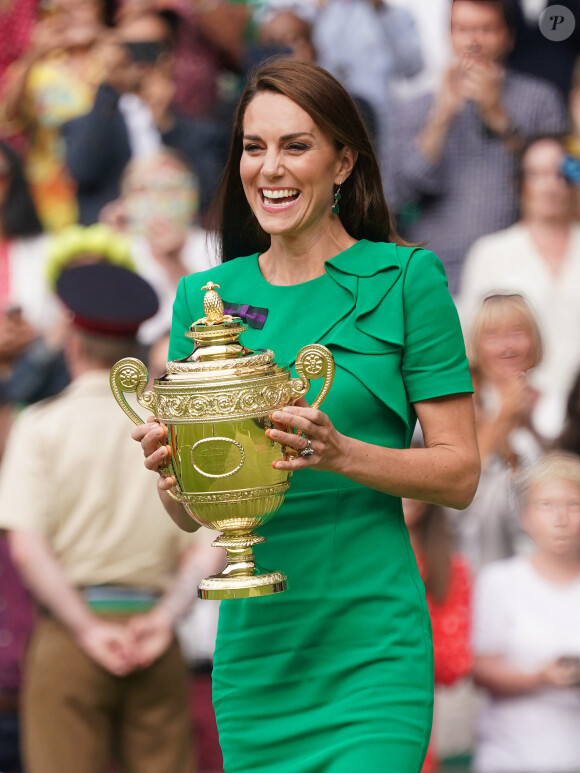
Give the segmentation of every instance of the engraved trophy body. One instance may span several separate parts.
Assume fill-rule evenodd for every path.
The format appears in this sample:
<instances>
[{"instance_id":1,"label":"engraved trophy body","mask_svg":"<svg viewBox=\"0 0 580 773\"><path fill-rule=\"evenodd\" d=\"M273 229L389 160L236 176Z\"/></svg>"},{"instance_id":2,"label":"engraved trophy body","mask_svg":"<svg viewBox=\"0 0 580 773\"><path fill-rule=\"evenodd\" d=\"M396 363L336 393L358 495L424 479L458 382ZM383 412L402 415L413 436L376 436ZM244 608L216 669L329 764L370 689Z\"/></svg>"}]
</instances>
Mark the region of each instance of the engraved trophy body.
<instances>
[{"instance_id":1,"label":"engraved trophy body","mask_svg":"<svg viewBox=\"0 0 580 773\"><path fill-rule=\"evenodd\" d=\"M289 472L272 468L273 461L284 458L284 449L265 436L265 430L272 425L270 413L291 403L308 392L311 380L323 378L321 390L312 405L318 408L330 389L334 374L334 360L327 348L316 344L303 347L296 357L295 368L300 378L292 378L289 368L277 366L271 350L251 351L237 340L247 327L239 317L223 316L223 304L212 283L208 282L204 303L205 317L192 324L186 336L196 341L192 354L183 360L168 362L165 374L155 381L153 389L145 391L149 376L145 364L134 358L121 359L111 370L111 387L118 404L135 424L144 422L126 401L125 394L135 392L137 401L168 427L168 440L172 453L168 474L176 475L177 484L170 493L200 525L222 532L212 545L226 549L227 565L221 573L204 579L199 586L198 596L208 599L228 599L267 595L286 590L286 577L281 571L266 571L256 565L252 547L265 539L253 531L271 518L281 505L289 485Z\"/></svg>"}]
</instances>

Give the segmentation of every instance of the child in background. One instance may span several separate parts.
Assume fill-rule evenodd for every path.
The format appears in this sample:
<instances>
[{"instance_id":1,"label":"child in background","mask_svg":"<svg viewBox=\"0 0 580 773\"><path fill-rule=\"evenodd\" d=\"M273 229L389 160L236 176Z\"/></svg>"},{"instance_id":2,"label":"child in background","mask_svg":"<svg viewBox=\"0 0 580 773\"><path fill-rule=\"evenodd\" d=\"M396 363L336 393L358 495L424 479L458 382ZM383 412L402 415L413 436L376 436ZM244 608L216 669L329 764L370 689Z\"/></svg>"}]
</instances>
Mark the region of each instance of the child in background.
<instances>
[{"instance_id":1,"label":"child in background","mask_svg":"<svg viewBox=\"0 0 580 773\"><path fill-rule=\"evenodd\" d=\"M476 773L577 773L580 757L580 609L580 457L554 452L521 469L515 479L515 494L523 525L535 545L531 554L491 564L483 569L477 581L474 605L474 676L476 683L488 692L479 720L475 765Z\"/></svg>"}]
</instances>

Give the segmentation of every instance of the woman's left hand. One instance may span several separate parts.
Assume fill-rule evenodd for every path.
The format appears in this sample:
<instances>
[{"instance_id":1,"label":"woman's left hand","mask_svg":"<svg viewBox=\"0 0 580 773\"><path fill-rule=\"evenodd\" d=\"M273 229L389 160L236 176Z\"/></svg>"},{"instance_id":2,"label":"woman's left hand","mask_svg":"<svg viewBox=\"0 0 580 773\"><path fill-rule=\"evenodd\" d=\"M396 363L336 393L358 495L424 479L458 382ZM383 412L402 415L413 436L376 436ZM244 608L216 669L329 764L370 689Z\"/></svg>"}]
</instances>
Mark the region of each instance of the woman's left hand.
<instances>
[{"instance_id":1,"label":"woman's left hand","mask_svg":"<svg viewBox=\"0 0 580 773\"><path fill-rule=\"evenodd\" d=\"M316 409L311 408L303 397L295 403L273 412L270 417L275 424L274 428L265 430L267 437L278 443L287 451L295 451L298 455L294 458L290 458L273 462L272 466L280 470L293 471L306 468L340 472L345 458L345 444L346 438L335 429L328 415ZM300 454L309 447L308 440L313 453L305 456ZM294 428L296 433L291 432Z\"/></svg>"}]
</instances>

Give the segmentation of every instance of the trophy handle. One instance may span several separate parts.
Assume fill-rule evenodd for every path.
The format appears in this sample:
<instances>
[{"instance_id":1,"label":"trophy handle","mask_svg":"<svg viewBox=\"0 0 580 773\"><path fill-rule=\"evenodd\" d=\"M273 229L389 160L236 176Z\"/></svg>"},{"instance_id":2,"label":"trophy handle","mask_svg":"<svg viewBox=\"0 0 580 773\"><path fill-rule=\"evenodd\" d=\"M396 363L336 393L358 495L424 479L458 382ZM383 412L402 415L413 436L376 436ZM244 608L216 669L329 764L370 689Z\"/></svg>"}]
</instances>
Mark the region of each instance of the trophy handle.
<instances>
[{"instance_id":1,"label":"trophy handle","mask_svg":"<svg viewBox=\"0 0 580 773\"><path fill-rule=\"evenodd\" d=\"M113 367L110 374L110 383L113 394L118 404L128 417L138 426L146 422L132 409L125 398L125 393L135 392L139 404L153 412L153 404L156 396L153 391L144 391L149 379L147 368L141 361L135 358L127 357L117 362Z\"/></svg>"},{"instance_id":2,"label":"trophy handle","mask_svg":"<svg viewBox=\"0 0 580 773\"><path fill-rule=\"evenodd\" d=\"M138 403L149 411L154 412L155 393L151 390L144 391L150 377L146 367L139 359L128 357L117 362L110 371L110 383L113 394L118 404L128 417L138 426L146 422L131 408L125 397L125 393L135 392ZM170 474L178 480L173 462L169 461L167 465ZM176 501L181 502L177 494L169 490L168 495ZM179 485L175 484L178 491Z\"/></svg>"},{"instance_id":3,"label":"trophy handle","mask_svg":"<svg viewBox=\"0 0 580 773\"><path fill-rule=\"evenodd\" d=\"M318 344L311 344L304 347L299 351L295 361L295 368L300 378L291 380L291 386L294 400L304 396L310 388L310 380L324 378L319 394L310 406L317 409L326 397L333 382L335 371L334 359L328 348Z\"/></svg>"}]
</instances>

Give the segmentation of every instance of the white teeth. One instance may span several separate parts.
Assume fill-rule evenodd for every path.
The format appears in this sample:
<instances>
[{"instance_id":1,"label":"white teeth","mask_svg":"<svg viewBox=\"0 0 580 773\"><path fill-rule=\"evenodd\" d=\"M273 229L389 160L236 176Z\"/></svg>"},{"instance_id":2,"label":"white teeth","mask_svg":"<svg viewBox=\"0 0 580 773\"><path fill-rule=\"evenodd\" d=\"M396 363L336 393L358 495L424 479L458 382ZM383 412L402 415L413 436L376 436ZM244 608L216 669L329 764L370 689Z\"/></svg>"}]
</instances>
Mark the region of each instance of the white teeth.
<instances>
[{"instance_id":1,"label":"white teeth","mask_svg":"<svg viewBox=\"0 0 580 773\"><path fill-rule=\"evenodd\" d=\"M295 189L275 189L277 190L262 189L262 191L264 198L273 199L279 198L283 198L294 195L298 195L299 191Z\"/></svg>"}]
</instances>

